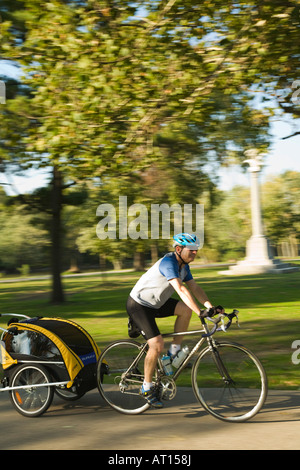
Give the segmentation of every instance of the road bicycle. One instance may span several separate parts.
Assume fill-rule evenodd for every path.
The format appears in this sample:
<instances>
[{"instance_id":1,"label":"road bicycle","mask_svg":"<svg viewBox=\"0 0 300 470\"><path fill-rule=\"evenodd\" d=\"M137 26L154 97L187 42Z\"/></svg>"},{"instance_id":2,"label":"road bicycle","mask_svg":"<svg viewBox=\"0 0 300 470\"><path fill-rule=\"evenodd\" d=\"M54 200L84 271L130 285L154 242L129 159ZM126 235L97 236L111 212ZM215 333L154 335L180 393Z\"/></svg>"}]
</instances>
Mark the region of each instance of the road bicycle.
<instances>
[{"instance_id":1,"label":"road bicycle","mask_svg":"<svg viewBox=\"0 0 300 470\"><path fill-rule=\"evenodd\" d=\"M193 391L197 399L208 413L219 419L229 422L243 422L255 416L261 409L265 402L267 394L267 377L264 369L258 358L247 348L239 344L215 339L214 334L218 331L227 331L235 318L238 324L238 310L234 310L230 314L225 313L212 318L203 316L205 311L201 311L200 320L202 324L202 328L198 330L163 334L164 339L180 335L198 335L198 340L179 367L171 376L164 373L161 357L158 361L154 376L154 382L160 393L160 398L164 400L171 400L175 397L177 389L176 380L185 368L193 362L191 373L191 379ZM119 412L131 415L142 413L151 407L139 393L144 377L144 360L149 346L146 341L140 343L134 340L128 339L113 342L104 349L98 361L97 368L97 383L101 396L111 407ZM205 342L206 346L202 348Z\"/></svg>"}]
</instances>

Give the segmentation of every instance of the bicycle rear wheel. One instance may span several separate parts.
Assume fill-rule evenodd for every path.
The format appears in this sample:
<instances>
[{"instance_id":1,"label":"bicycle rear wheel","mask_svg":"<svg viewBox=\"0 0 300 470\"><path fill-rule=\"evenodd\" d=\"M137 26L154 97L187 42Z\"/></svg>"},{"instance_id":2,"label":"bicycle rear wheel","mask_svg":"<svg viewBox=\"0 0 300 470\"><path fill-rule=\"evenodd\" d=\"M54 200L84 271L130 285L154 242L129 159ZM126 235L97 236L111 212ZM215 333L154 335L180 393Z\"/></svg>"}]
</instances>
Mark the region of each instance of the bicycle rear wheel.
<instances>
[{"instance_id":1,"label":"bicycle rear wheel","mask_svg":"<svg viewBox=\"0 0 300 470\"><path fill-rule=\"evenodd\" d=\"M226 421L233 422L243 422L255 416L261 409L265 401L267 394L267 378L263 367L258 359L253 353L243 346L233 343L216 343L214 348L208 347L202 351L194 364L192 372L192 383L194 392L197 398L205 409L216 418Z\"/></svg>"},{"instance_id":2,"label":"bicycle rear wheel","mask_svg":"<svg viewBox=\"0 0 300 470\"><path fill-rule=\"evenodd\" d=\"M113 408L118 411L125 414L138 414L144 412L150 406L139 393L141 387L144 379L144 361L146 352L141 351L143 345L131 340L113 342L102 352L97 365L97 383L99 391L104 400Z\"/></svg>"}]
</instances>

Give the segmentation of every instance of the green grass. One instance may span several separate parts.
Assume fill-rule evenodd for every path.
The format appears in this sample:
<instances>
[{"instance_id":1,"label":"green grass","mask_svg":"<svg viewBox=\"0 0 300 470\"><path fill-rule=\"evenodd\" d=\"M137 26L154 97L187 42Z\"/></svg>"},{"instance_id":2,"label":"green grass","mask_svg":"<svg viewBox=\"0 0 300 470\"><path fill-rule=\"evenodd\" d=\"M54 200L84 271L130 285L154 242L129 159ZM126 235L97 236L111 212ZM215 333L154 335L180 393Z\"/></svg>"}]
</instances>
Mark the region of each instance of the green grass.
<instances>
[{"instance_id":1,"label":"green grass","mask_svg":"<svg viewBox=\"0 0 300 470\"><path fill-rule=\"evenodd\" d=\"M300 389L299 365L294 365L291 359L294 351L291 347L294 340L300 340L300 272L285 274L269 274L249 276L223 276L218 273L218 268L193 269L194 277L205 290L214 304L223 304L228 312L234 307L240 311L240 329L234 323L228 333L217 333L218 337L244 344L256 353L266 368L270 388L290 389ZM67 301L61 305L53 305L49 303L51 285L49 280L36 280L4 283L0 283L0 313L21 313L31 316L44 316L68 318L77 322L89 332L101 348L116 339L127 338L127 316L125 307L128 294L141 273L126 272L85 277L64 278L63 282ZM162 332L169 332L173 330L174 318L157 320ZM190 385L189 370L178 380L178 385ZM194 313L189 329L199 328L199 321ZM189 344L197 338L188 338L185 343ZM5 327L6 322L0 318L0 326Z\"/></svg>"}]
</instances>

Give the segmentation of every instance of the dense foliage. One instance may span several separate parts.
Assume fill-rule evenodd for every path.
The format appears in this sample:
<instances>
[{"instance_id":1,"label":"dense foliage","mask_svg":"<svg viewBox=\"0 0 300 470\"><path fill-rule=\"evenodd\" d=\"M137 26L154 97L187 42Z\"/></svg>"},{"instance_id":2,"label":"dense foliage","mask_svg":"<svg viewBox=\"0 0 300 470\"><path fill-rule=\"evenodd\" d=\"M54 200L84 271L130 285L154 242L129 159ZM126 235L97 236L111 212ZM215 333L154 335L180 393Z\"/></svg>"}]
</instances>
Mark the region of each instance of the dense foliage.
<instances>
[{"instance_id":1,"label":"dense foliage","mask_svg":"<svg viewBox=\"0 0 300 470\"><path fill-rule=\"evenodd\" d=\"M93 199L87 219L93 221L96 204L124 193L133 202L195 203L209 191L211 201L215 196L214 175L219 165L243 161L245 149L254 147L266 151L271 139L268 132L269 120L274 112L274 104L261 106L265 98L278 98L278 109L294 117L299 115L299 107L291 97L299 68L299 4L295 1L234 2L181 0L158 1L70 0L1 0L0 50L2 58L22 68L23 76L19 81L7 80L7 101L1 108L0 151L0 169L4 172L41 168L49 169L52 181L47 199L43 190L21 201L35 212L43 212L41 234L45 228L51 236L50 252L53 280L53 301L63 301L63 292L60 280L64 250L73 237L65 237L65 209L70 202L70 188L101 188ZM119 244L101 249L104 257L116 259L154 248L137 240L136 245L125 248ZM80 230L80 251L85 251L83 239L88 243L89 236ZM93 253L97 251L98 239L91 241ZM82 208L75 197L71 207Z\"/></svg>"}]
</instances>

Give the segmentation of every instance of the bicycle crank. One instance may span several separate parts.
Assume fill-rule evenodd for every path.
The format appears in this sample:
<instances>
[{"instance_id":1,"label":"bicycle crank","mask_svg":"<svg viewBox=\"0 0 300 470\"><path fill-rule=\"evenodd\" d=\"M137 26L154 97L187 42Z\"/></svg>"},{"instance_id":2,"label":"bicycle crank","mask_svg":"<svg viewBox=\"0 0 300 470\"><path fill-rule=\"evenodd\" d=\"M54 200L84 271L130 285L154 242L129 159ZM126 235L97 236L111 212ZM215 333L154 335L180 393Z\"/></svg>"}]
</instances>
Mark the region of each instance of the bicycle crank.
<instances>
[{"instance_id":1,"label":"bicycle crank","mask_svg":"<svg viewBox=\"0 0 300 470\"><path fill-rule=\"evenodd\" d=\"M170 378L166 377L162 377L160 381L161 391L161 398L165 400L171 400L175 397L177 390L176 384L174 380Z\"/></svg>"}]
</instances>

